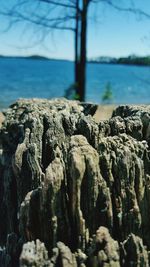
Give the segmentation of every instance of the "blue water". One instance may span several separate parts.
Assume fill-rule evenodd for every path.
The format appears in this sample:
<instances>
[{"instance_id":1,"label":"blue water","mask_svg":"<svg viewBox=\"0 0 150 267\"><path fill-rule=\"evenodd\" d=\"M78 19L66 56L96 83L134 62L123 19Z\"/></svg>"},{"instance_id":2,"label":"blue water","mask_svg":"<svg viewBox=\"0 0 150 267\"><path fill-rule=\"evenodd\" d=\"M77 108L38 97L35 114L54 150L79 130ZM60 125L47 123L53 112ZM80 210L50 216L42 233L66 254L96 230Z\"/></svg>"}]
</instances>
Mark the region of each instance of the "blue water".
<instances>
[{"instance_id":1,"label":"blue water","mask_svg":"<svg viewBox=\"0 0 150 267\"><path fill-rule=\"evenodd\" d=\"M8 106L19 98L41 97L45 98L60 97L64 96L65 90L73 81L74 68L72 62L62 61L51 61L27 59L18 59L0 58L0 109ZM130 103L143 104L141 103L150 104L150 68L148 67L129 66L121 65L93 64L88 64L87 69L87 82L86 101L91 101L97 103L101 103L101 99L107 82L111 83L113 94L113 104L125 104Z\"/></svg>"}]
</instances>

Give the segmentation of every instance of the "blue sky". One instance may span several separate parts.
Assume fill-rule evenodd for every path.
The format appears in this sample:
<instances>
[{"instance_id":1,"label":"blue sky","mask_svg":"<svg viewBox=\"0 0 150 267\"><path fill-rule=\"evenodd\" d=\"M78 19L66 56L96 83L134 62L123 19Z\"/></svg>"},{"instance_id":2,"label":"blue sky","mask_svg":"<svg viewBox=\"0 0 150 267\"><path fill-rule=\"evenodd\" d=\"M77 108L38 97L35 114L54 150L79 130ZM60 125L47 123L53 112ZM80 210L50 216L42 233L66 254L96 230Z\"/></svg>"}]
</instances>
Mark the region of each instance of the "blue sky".
<instances>
[{"instance_id":1,"label":"blue sky","mask_svg":"<svg viewBox=\"0 0 150 267\"><path fill-rule=\"evenodd\" d=\"M143 18L131 14L117 11L107 5L101 4L91 6L89 14L87 53L89 58L100 56L113 56L117 57L122 56L128 56L129 54L146 55L150 55L150 19ZM50 57L51 58L56 58L73 59L74 55L74 51L73 34L70 32L65 32L55 31L47 37L44 43L36 45L32 45L36 42L36 34L33 35L33 31L27 31L30 30L30 25L26 28L21 24L17 25L10 30L0 35L0 54L7 55L25 55L38 54ZM150 14L150 0L135 0L136 6ZM8 20L1 18L1 29L3 30ZM129 4L129 0L114 0L115 3L121 3ZM8 0L7 4L17 1L15 0ZM93 21L92 17L96 18L97 22Z\"/></svg>"}]
</instances>

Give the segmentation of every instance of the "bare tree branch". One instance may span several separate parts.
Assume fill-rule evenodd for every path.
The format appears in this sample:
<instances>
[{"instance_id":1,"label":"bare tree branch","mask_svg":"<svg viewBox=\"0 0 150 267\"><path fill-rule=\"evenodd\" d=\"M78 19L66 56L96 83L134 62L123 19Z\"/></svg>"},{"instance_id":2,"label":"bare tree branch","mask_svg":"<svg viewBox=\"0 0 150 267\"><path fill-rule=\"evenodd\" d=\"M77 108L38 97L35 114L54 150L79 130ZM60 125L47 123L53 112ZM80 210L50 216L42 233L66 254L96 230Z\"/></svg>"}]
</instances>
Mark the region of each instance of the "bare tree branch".
<instances>
[{"instance_id":1,"label":"bare tree branch","mask_svg":"<svg viewBox=\"0 0 150 267\"><path fill-rule=\"evenodd\" d=\"M150 19L150 14L145 12L144 11L140 9L135 7L134 2L132 2L132 6L134 7L125 7L115 4L113 0L89 0L90 2L95 3L102 3L102 2L106 4L119 11L127 12L136 14L137 15L143 16L144 17Z\"/></svg>"},{"instance_id":2,"label":"bare tree branch","mask_svg":"<svg viewBox=\"0 0 150 267\"><path fill-rule=\"evenodd\" d=\"M35 24L35 25L51 29L64 30L69 30L74 31L75 29L69 21L73 21L74 23L75 17L75 12L71 15L67 14L66 11L64 12L61 11L61 14L65 14L63 16L61 15L56 14L55 16L52 16L51 11L54 9L52 8L55 3L55 1L47 0L37 0L33 3L37 5L36 6L35 5L32 13L32 7L30 11L26 11L25 6L26 4L30 5L28 0L24 0L16 4L11 8L8 10L0 11L0 15L9 18L9 23L8 27L6 27L5 32L7 28L8 30L9 29L15 24L21 22L30 22L31 24ZM38 6L42 1L49 3L49 9L45 9L45 11L43 14L39 15L39 6ZM73 6L74 5L68 5L57 2L59 6L64 8L64 6L69 8Z\"/></svg>"},{"instance_id":3,"label":"bare tree branch","mask_svg":"<svg viewBox=\"0 0 150 267\"><path fill-rule=\"evenodd\" d=\"M70 17L63 17L58 19L56 18L51 19L47 19L47 22L44 18L44 21L41 17L35 16L35 18L29 17L24 15L20 13L14 13L13 16L13 20L10 21L10 24L16 24L16 23L24 21L29 22L32 24L34 24L47 28L52 29L65 30L69 30L73 31L76 30L72 27L67 26L63 25L58 25L63 23L67 20L69 20L71 19ZM1 15L8 17L12 17L11 13L4 13ZM10 28L9 26L8 30Z\"/></svg>"},{"instance_id":4,"label":"bare tree branch","mask_svg":"<svg viewBox=\"0 0 150 267\"><path fill-rule=\"evenodd\" d=\"M61 2L61 3L57 1L49 0L39 0L40 2L44 2L48 4L51 4L57 6L63 7L76 9L76 6L75 5L71 5L67 4Z\"/></svg>"}]
</instances>

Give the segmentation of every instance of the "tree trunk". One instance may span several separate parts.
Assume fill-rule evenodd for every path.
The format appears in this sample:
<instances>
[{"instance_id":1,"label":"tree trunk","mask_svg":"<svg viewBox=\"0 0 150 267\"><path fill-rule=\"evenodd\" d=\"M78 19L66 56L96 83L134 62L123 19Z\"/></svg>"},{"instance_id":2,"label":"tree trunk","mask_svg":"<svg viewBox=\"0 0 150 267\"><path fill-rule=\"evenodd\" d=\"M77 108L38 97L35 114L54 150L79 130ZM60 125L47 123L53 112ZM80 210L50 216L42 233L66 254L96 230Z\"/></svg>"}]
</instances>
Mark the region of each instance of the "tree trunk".
<instances>
[{"instance_id":1,"label":"tree trunk","mask_svg":"<svg viewBox=\"0 0 150 267\"><path fill-rule=\"evenodd\" d=\"M84 101L85 100L85 96L86 78L86 49L87 31L87 1L83 1L83 9L81 13L81 36L80 53L80 58L79 75L79 82L78 91L77 93L80 97L80 101Z\"/></svg>"},{"instance_id":2,"label":"tree trunk","mask_svg":"<svg viewBox=\"0 0 150 267\"><path fill-rule=\"evenodd\" d=\"M77 9L76 18L75 40L75 77L76 95L78 99L78 100L83 101L85 100L85 96L86 78L86 53L87 27L87 1L85 0L83 0L83 5L79 14L79 1L77 0L76 5Z\"/></svg>"},{"instance_id":3,"label":"tree trunk","mask_svg":"<svg viewBox=\"0 0 150 267\"><path fill-rule=\"evenodd\" d=\"M79 6L79 0L76 0L76 20L75 35L75 77L74 75L75 79L75 87L77 92L78 83L79 79L79 67L80 51L80 25L81 25L80 21Z\"/></svg>"}]
</instances>

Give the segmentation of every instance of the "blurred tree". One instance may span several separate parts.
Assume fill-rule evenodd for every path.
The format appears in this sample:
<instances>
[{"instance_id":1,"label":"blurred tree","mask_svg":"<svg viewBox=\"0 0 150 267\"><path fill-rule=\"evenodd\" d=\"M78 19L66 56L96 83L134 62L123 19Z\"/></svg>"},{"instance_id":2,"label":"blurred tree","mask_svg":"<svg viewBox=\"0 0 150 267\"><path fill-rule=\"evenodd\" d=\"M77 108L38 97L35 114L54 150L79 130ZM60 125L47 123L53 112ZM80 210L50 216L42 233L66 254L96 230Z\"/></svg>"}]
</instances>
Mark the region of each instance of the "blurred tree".
<instances>
[{"instance_id":1,"label":"blurred tree","mask_svg":"<svg viewBox=\"0 0 150 267\"><path fill-rule=\"evenodd\" d=\"M86 54L87 36L87 32L88 12L90 4L101 4L103 3L112 7L120 11L130 12L138 15L143 16L150 18L150 15L146 13L139 9L135 8L134 3L135 0L129 0L131 4L130 6L124 5L123 2L119 3L121 1L109 0L14 0L9 4L5 0L1 0L0 11L0 15L7 17L9 21L8 30L14 25L18 23L26 24L28 27L33 26L38 30L38 41L42 41L52 29L61 30L70 30L74 33L75 53L75 75L74 81L76 93L80 101L85 101L86 75Z\"/></svg>"}]
</instances>

